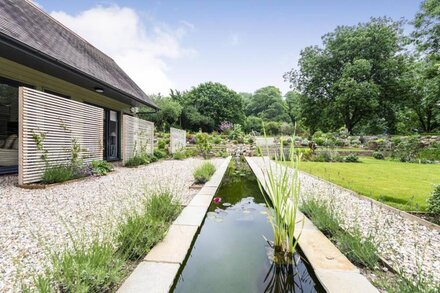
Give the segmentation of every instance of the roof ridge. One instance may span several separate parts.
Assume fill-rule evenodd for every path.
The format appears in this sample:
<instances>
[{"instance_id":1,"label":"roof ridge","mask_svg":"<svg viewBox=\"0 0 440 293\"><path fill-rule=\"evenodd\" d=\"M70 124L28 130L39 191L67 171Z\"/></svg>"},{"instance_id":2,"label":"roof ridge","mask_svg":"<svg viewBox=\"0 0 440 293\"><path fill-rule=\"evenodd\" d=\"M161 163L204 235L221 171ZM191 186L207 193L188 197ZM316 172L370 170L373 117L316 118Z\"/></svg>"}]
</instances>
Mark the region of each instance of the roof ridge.
<instances>
[{"instance_id":1,"label":"roof ridge","mask_svg":"<svg viewBox=\"0 0 440 293\"><path fill-rule=\"evenodd\" d=\"M45 15L52 21L53 21L74 35L78 38L85 42L85 43L101 53L105 57L110 59L114 62L114 59L105 53L103 52L80 35L53 17L47 12L36 4L33 0L24 0L33 6L34 8L38 10Z\"/></svg>"}]
</instances>

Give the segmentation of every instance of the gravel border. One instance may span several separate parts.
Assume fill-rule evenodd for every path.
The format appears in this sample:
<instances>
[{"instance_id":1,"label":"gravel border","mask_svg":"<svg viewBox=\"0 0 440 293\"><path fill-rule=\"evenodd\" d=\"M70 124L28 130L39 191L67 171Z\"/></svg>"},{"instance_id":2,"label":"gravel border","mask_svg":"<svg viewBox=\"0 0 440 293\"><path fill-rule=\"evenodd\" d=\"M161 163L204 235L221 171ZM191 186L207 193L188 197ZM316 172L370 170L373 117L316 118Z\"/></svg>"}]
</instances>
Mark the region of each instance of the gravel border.
<instances>
[{"instance_id":1,"label":"gravel border","mask_svg":"<svg viewBox=\"0 0 440 293\"><path fill-rule=\"evenodd\" d=\"M354 192L317 178L304 172L300 172L302 196L310 196L329 201L343 220L343 228L350 230L355 227L360 229L364 236L372 235L377 241L380 254L396 271L401 271L408 275L415 275L422 273L425 277L432 278L434 282L440 282L440 230L405 216L402 212L385 207L366 198L362 198Z\"/></svg>"},{"instance_id":2,"label":"gravel border","mask_svg":"<svg viewBox=\"0 0 440 293\"><path fill-rule=\"evenodd\" d=\"M162 161L138 168L116 168L115 171L103 177L91 177L78 182L73 182L37 190L29 190L16 187L17 176L0 176L0 292L10 292L19 291L20 284L29 284L33 276L43 270L48 263L48 250L54 251L62 248L71 243L70 237L84 237L84 242L92 237L105 237L113 228L125 211L136 207L148 190L171 190L186 205L198 191L189 188L194 181L192 176L193 170L204 160L197 158L190 158L182 161L170 160ZM218 168L224 159L216 158L211 160Z\"/></svg>"}]
</instances>

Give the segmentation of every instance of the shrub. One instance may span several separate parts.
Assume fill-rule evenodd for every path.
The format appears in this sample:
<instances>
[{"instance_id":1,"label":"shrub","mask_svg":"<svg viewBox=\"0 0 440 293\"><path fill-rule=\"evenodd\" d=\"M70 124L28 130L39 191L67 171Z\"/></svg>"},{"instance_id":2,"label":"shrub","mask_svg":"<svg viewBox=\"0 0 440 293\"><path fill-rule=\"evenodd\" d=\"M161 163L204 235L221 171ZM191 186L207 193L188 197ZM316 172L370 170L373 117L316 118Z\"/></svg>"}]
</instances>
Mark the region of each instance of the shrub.
<instances>
[{"instance_id":1,"label":"shrub","mask_svg":"<svg viewBox=\"0 0 440 293\"><path fill-rule=\"evenodd\" d=\"M155 193L145 199L143 206L145 206L141 212L133 212L118 226L116 236L116 241L118 249L118 253L128 260L137 260L142 257L158 242L162 239L171 222L175 219L180 212L181 208L179 202L175 200L171 193L167 192Z\"/></svg>"},{"instance_id":2,"label":"shrub","mask_svg":"<svg viewBox=\"0 0 440 293\"><path fill-rule=\"evenodd\" d=\"M216 135L212 137L212 141L214 144L218 144L222 143L222 138L220 136Z\"/></svg>"},{"instance_id":3,"label":"shrub","mask_svg":"<svg viewBox=\"0 0 440 293\"><path fill-rule=\"evenodd\" d=\"M411 137L404 139L402 139L393 149L391 157L395 159L398 159L403 162L410 162L416 160L418 156L421 146L418 137L413 136L415 137Z\"/></svg>"},{"instance_id":4,"label":"shrub","mask_svg":"<svg viewBox=\"0 0 440 293\"><path fill-rule=\"evenodd\" d=\"M171 223L177 216L180 213L181 207L180 203L176 200L171 192L166 191L162 192L154 193L149 196L148 200L146 200L145 205L145 210L149 217L155 221L161 221L167 223Z\"/></svg>"},{"instance_id":5,"label":"shrub","mask_svg":"<svg viewBox=\"0 0 440 293\"><path fill-rule=\"evenodd\" d=\"M107 242L103 242L93 241L89 247L85 247L81 245L72 249L68 249L59 254L52 256L52 270L49 277L55 286L62 292L105 292L110 291L115 285L119 283L123 275L124 265L124 260L115 255L113 246Z\"/></svg>"},{"instance_id":6,"label":"shrub","mask_svg":"<svg viewBox=\"0 0 440 293\"><path fill-rule=\"evenodd\" d=\"M309 217L318 229L328 236L332 236L337 234L340 229L340 221L334 212L327 208L326 204L320 202L316 199L307 199L302 202L300 209L303 213Z\"/></svg>"},{"instance_id":7,"label":"shrub","mask_svg":"<svg viewBox=\"0 0 440 293\"><path fill-rule=\"evenodd\" d=\"M324 149L316 154L312 159L313 161L320 162L329 162L333 161L333 157L335 156L334 152L330 151L332 150Z\"/></svg>"},{"instance_id":8,"label":"shrub","mask_svg":"<svg viewBox=\"0 0 440 293\"><path fill-rule=\"evenodd\" d=\"M428 211L435 214L440 215L440 185L436 185L434 189L430 198L428 198Z\"/></svg>"},{"instance_id":9,"label":"shrub","mask_svg":"<svg viewBox=\"0 0 440 293\"><path fill-rule=\"evenodd\" d=\"M243 140L244 133L241 125L239 124L235 124L232 129L229 133L229 139L234 140Z\"/></svg>"},{"instance_id":10,"label":"shrub","mask_svg":"<svg viewBox=\"0 0 440 293\"><path fill-rule=\"evenodd\" d=\"M162 149L155 148L154 151L154 156L158 159L162 159L168 156L167 155L167 154L165 150L160 150Z\"/></svg>"},{"instance_id":11,"label":"shrub","mask_svg":"<svg viewBox=\"0 0 440 293\"><path fill-rule=\"evenodd\" d=\"M67 164L58 164L56 165L48 166L45 170L42 176L42 182L46 184L61 183L75 178L75 176L74 171L72 166Z\"/></svg>"},{"instance_id":12,"label":"shrub","mask_svg":"<svg viewBox=\"0 0 440 293\"><path fill-rule=\"evenodd\" d=\"M150 163L150 160L148 159L148 155L135 155L135 156L127 160L124 165L126 167L137 167L141 165L145 165Z\"/></svg>"},{"instance_id":13,"label":"shrub","mask_svg":"<svg viewBox=\"0 0 440 293\"><path fill-rule=\"evenodd\" d=\"M199 132L196 136L196 142L197 148L199 151L203 156L205 158L207 157L212 148L212 146L210 142L209 141L209 136L207 133Z\"/></svg>"},{"instance_id":14,"label":"shrub","mask_svg":"<svg viewBox=\"0 0 440 293\"><path fill-rule=\"evenodd\" d=\"M158 142L158 148L161 149L165 149L166 145L167 144L165 139L159 139Z\"/></svg>"},{"instance_id":15,"label":"shrub","mask_svg":"<svg viewBox=\"0 0 440 293\"><path fill-rule=\"evenodd\" d=\"M359 162L359 157L355 154L350 154L346 156L345 155L344 161L347 162L356 163L354 162Z\"/></svg>"},{"instance_id":16,"label":"shrub","mask_svg":"<svg viewBox=\"0 0 440 293\"><path fill-rule=\"evenodd\" d=\"M205 183L210 180L210 179L215 172L216 169L214 165L210 162L204 162L194 171L193 176L197 183Z\"/></svg>"},{"instance_id":17,"label":"shrub","mask_svg":"<svg viewBox=\"0 0 440 293\"><path fill-rule=\"evenodd\" d=\"M101 161L95 160L91 162L92 171L93 175L101 176L105 175L114 170L114 168L112 164L106 161Z\"/></svg>"},{"instance_id":18,"label":"shrub","mask_svg":"<svg viewBox=\"0 0 440 293\"><path fill-rule=\"evenodd\" d=\"M173 154L173 158L176 160L182 160L186 158L186 156L184 152L177 152Z\"/></svg>"},{"instance_id":19,"label":"shrub","mask_svg":"<svg viewBox=\"0 0 440 293\"><path fill-rule=\"evenodd\" d=\"M385 158L383 153L378 151L375 151L372 156L373 156L373 158L380 160L384 160Z\"/></svg>"},{"instance_id":20,"label":"shrub","mask_svg":"<svg viewBox=\"0 0 440 293\"><path fill-rule=\"evenodd\" d=\"M344 253L350 260L356 264L373 269L377 266L379 261L378 252L375 244L372 238L363 239L361 232L357 229L356 229L350 233L340 233L337 237L338 246L342 253Z\"/></svg>"},{"instance_id":21,"label":"shrub","mask_svg":"<svg viewBox=\"0 0 440 293\"><path fill-rule=\"evenodd\" d=\"M264 124L264 129L267 134L272 135L278 135L280 132L280 125L279 123L274 121L271 121Z\"/></svg>"}]
</instances>

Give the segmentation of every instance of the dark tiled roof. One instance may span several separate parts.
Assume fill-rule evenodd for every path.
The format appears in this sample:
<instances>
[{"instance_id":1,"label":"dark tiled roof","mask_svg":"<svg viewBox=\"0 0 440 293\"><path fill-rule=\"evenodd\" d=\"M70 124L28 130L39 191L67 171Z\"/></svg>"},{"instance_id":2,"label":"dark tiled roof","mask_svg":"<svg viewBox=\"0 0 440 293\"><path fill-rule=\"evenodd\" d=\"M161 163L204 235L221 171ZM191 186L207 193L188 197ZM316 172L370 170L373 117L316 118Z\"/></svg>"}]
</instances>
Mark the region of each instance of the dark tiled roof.
<instances>
[{"instance_id":1,"label":"dark tiled roof","mask_svg":"<svg viewBox=\"0 0 440 293\"><path fill-rule=\"evenodd\" d=\"M39 52L56 59L59 62L73 68L81 73L92 77L122 92L128 96L142 101L146 104L154 107L155 105L148 97L121 68L117 65L115 61L54 19L46 13L31 3L26 0L0 0L0 33L26 45Z\"/></svg>"}]
</instances>

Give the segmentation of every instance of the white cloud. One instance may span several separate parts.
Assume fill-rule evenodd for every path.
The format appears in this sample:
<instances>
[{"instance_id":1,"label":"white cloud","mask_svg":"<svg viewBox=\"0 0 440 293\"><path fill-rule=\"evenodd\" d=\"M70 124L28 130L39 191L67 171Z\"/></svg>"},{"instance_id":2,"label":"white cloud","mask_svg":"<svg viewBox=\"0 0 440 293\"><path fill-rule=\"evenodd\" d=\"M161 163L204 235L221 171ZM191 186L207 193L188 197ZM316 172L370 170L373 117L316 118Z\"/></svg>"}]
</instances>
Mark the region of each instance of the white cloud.
<instances>
[{"instance_id":1,"label":"white cloud","mask_svg":"<svg viewBox=\"0 0 440 293\"><path fill-rule=\"evenodd\" d=\"M169 89L175 86L167 74L168 68L166 60L186 57L195 54L195 50L182 47L181 42L186 33L194 28L192 24L184 22L178 28L172 28L156 21L148 20L148 29L137 12L130 8L113 5L106 7L100 6L84 11L77 15L70 15L62 11L50 13L52 16L115 60L122 69L148 94L156 93L169 94Z\"/></svg>"}]
</instances>

